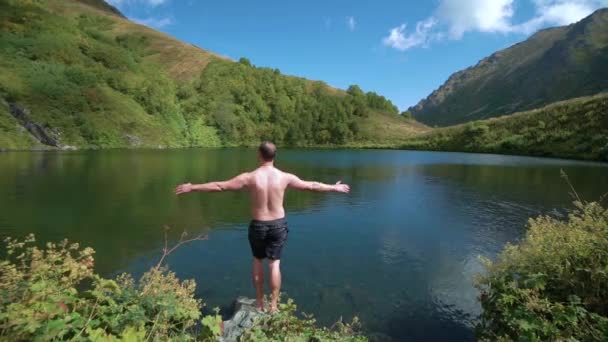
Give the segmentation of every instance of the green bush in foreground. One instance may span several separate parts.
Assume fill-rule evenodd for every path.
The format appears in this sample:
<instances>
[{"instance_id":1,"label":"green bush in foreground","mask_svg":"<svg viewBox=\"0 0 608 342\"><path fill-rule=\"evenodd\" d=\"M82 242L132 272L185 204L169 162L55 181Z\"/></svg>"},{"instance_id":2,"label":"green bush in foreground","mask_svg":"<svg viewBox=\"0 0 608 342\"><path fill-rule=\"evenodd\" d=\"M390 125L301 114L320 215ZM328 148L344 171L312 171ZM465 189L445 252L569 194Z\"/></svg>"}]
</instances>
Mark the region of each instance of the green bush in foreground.
<instances>
[{"instance_id":1,"label":"green bush in foreground","mask_svg":"<svg viewBox=\"0 0 608 342\"><path fill-rule=\"evenodd\" d=\"M173 273L160 268L154 268L145 273L137 283L128 275L122 275L114 280L102 278L93 272L93 250L89 248L80 249L79 244L70 244L65 240L58 244L48 243L44 249L34 246L34 237L30 236L24 241L6 239L7 259L0 261L0 339L15 341L48 340L97 340L110 341L123 339L128 340L189 340L187 330L196 324L200 316L201 301L193 297L195 286L193 281L179 281Z\"/></svg>"},{"instance_id":2,"label":"green bush in foreground","mask_svg":"<svg viewBox=\"0 0 608 342\"><path fill-rule=\"evenodd\" d=\"M478 279L477 285L481 292L480 298L483 310L478 327L480 339L489 341L504 340L547 341L564 340L603 341L608 340L608 211L598 203L587 203L575 202L575 209L564 222L547 216L529 220L529 229L524 240L518 245L507 245L496 263L484 259L487 273Z\"/></svg>"},{"instance_id":3,"label":"green bush in foreground","mask_svg":"<svg viewBox=\"0 0 608 342\"><path fill-rule=\"evenodd\" d=\"M358 334L360 326L358 319L355 317L351 323L345 323L339 320L331 329L315 327L316 320L311 315L305 315L304 319L298 318L295 314L297 307L292 300L288 300L287 303L280 304L280 310L276 315L262 317L251 330L247 331L240 339L244 341L338 341L364 342L368 339Z\"/></svg>"},{"instance_id":4,"label":"green bush in foreground","mask_svg":"<svg viewBox=\"0 0 608 342\"><path fill-rule=\"evenodd\" d=\"M216 341L221 334L221 317L218 313L201 318L202 301L194 297L196 283L191 280L181 281L171 272L160 266L167 253L167 247L160 263L136 280L126 273L114 279L105 279L93 272L94 252L91 248L82 248L65 240L57 244L49 243L43 248L36 247L34 236L30 235L23 241L10 238L5 239L5 258L0 261L0 341L46 341L50 340L97 341ZM309 341L330 340L363 341L352 329L358 325L356 319L351 326L338 322L333 330L315 327L313 317L299 319L294 315L295 305L290 301L280 307L285 311L270 318L263 318L241 341Z\"/></svg>"}]
</instances>

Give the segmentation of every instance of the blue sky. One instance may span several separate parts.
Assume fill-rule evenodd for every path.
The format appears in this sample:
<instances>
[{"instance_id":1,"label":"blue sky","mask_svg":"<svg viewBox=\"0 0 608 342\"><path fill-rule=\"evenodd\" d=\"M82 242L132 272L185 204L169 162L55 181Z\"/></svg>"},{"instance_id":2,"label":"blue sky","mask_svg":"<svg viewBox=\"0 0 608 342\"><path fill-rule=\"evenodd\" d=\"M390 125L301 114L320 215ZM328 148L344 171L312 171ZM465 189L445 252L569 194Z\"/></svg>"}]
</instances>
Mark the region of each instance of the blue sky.
<instances>
[{"instance_id":1,"label":"blue sky","mask_svg":"<svg viewBox=\"0 0 608 342\"><path fill-rule=\"evenodd\" d=\"M452 73L477 63L481 58L524 39L540 28L576 22L596 9L608 6L608 0L500 0L368 1L323 0L293 1L277 0L255 1L248 0L216 1L190 0L108 0L129 18L165 32L182 40L231 58L248 57L255 65L280 69L284 73L324 81L333 86L345 89L351 84L358 84L366 91L374 91L387 97L403 110L427 96L444 82Z\"/></svg>"}]
</instances>

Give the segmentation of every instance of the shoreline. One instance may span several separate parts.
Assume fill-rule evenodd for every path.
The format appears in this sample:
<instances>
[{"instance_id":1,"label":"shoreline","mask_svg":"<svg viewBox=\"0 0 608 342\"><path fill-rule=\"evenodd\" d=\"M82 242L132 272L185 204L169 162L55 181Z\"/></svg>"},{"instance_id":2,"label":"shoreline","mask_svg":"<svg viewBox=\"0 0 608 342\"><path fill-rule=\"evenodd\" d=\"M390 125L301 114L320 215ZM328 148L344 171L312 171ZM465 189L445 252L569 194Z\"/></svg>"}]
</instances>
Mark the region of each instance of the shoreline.
<instances>
[{"instance_id":1,"label":"shoreline","mask_svg":"<svg viewBox=\"0 0 608 342\"><path fill-rule=\"evenodd\" d=\"M282 149L297 150L375 150L398 151L423 152L446 153L458 153L520 157L524 157L586 162L594 163L608 166L608 160L581 157L581 158L559 155L533 154L535 153L523 154L502 153L498 151L472 151L453 149L448 150L434 149L419 149L408 146L407 148L392 145L372 144L348 144L344 145L318 145L296 146L286 146ZM19 153L63 153L86 152L119 151L159 151L168 150L172 151L196 149L225 149L248 148L254 148L255 145L229 145L225 146L202 146L180 147L131 147L127 146L119 147L109 147L103 148L91 147L79 148L71 146L65 149L55 148L13 149L0 149L0 154Z\"/></svg>"}]
</instances>

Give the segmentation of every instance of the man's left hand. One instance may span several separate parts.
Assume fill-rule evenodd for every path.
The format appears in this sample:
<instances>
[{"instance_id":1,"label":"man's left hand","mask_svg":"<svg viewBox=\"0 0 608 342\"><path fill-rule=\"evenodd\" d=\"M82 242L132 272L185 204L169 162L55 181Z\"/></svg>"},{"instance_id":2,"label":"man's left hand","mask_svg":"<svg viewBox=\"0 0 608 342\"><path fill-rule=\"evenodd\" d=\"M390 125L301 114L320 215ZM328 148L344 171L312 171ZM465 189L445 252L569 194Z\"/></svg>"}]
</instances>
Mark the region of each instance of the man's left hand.
<instances>
[{"instance_id":1,"label":"man's left hand","mask_svg":"<svg viewBox=\"0 0 608 342\"><path fill-rule=\"evenodd\" d=\"M178 195L191 192L192 190L192 184L190 183L186 183L184 184L178 185L175 189L175 194Z\"/></svg>"}]
</instances>

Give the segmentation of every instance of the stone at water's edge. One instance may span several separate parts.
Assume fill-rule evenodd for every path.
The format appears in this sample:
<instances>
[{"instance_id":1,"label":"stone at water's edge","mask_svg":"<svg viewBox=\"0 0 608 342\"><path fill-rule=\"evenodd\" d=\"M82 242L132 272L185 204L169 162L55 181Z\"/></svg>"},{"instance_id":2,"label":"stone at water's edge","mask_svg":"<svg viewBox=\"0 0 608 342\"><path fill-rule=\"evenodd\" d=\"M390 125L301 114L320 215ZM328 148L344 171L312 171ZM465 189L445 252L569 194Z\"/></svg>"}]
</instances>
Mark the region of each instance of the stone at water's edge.
<instances>
[{"instance_id":1,"label":"stone at water's edge","mask_svg":"<svg viewBox=\"0 0 608 342\"><path fill-rule=\"evenodd\" d=\"M224 330L220 342L236 342L241 335L248 329L252 327L256 319L264 315L264 313L257 310L255 303L255 299L251 299L244 297L238 297L234 304L234 314L230 319L224 322L223 326Z\"/></svg>"}]
</instances>

